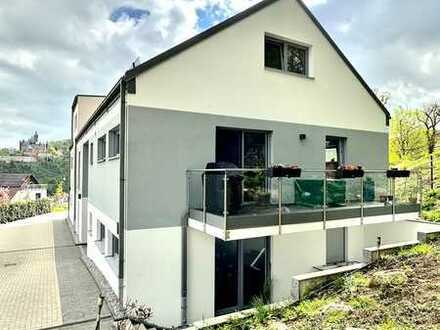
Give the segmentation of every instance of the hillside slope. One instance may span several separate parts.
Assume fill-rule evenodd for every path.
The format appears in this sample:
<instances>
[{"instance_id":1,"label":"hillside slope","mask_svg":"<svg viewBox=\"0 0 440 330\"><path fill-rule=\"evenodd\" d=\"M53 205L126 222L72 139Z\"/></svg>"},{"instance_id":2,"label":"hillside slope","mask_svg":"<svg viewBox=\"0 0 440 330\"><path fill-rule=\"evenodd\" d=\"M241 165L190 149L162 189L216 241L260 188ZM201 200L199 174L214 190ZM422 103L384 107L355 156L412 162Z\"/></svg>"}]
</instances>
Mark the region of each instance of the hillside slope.
<instances>
[{"instance_id":1,"label":"hillside slope","mask_svg":"<svg viewBox=\"0 0 440 330\"><path fill-rule=\"evenodd\" d=\"M389 330L400 329L440 329L440 243L436 242L429 244L423 244L402 251L395 255L383 257L381 261L373 265L368 269L342 278L334 283L326 290L300 303L279 309L269 309L261 304L256 305L257 313L252 317L241 320L233 320L217 328L222 329L342 329L348 328Z\"/></svg>"},{"instance_id":2,"label":"hillside slope","mask_svg":"<svg viewBox=\"0 0 440 330\"><path fill-rule=\"evenodd\" d=\"M49 153L53 156L48 159L42 159L35 163L13 162L8 163L0 161L0 172L5 173L29 173L34 175L41 184L48 184L48 190L49 194L53 194L56 182L63 182L63 191L67 192L69 185L69 152L70 140L61 140L59 141L55 141L49 142Z\"/></svg>"}]
</instances>

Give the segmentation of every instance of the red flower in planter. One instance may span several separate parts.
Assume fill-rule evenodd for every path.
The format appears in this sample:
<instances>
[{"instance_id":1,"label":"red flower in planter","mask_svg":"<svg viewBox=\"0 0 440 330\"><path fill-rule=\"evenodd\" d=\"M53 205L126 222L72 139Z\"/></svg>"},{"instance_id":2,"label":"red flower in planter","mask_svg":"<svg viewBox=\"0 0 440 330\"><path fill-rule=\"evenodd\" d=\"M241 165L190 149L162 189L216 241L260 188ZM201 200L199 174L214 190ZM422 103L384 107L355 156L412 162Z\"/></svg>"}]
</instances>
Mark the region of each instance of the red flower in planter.
<instances>
[{"instance_id":1,"label":"red flower in planter","mask_svg":"<svg viewBox=\"0 0 440 330\"><path fill-rule=\"evenodd\" d=\"M337 168L336 175L339 178L350 178L363 177L364 175L364 169L363 171L362 166L359 165L345 164L347 165L342 165Z\"/></svg>"}]
</instances>

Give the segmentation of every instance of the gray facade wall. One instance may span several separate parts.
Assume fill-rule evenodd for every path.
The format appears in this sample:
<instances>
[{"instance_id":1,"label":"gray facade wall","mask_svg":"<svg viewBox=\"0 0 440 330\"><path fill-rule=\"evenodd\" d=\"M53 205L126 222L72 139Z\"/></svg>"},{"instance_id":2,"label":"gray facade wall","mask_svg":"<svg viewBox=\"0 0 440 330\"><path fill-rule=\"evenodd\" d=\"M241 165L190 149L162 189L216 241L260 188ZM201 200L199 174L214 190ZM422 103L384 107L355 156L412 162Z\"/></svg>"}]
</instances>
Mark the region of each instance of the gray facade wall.
<instances>
[{"instance_id":1,"label":"gray facade wall","mask_svg":"<svg viewBox=\"0 0 440 330\"><path fill-rule=\"evenodd\" d=\"M346 151L346 162L360 164L369 169L386 169L388 165L388 134L384 133L306 125L205 114L129 106L127 113L127 217L126 229L130 230L179 226L186 213L186 169L204 168L207 162L215 161L215 141L216 127L227 127L271 131L271 163L297 164L306 169L325 169L325 139L327 135L347 138ZM303 141L298 138L302 132L308 137Z\"/></svg>"},{"instance_id":2,"label":"gray facade wall","mask_svg":"<svg viewBox=\"0 0 440 330\"><path fill-rule=\"evenodd\" d=\"M93 155L90 155L89 160L88 174L89 178L88 195L88 201L106 215L116 222L119 221L119 183L120 185L119 174L120 162L119 157L109 159L109 131L120 124L120 102L118 101L112 104L104 115L90 128L88 133L81 139L80 143L84 143L89 142L89 151L90 149L90 144L93 143ZM106 142L106 160L103 162L98 162L97 158L98 148L98 140L103 135L107 135ZM90 157L93 157L93 165L90 165Z\"/></svg>"}]
</instances>

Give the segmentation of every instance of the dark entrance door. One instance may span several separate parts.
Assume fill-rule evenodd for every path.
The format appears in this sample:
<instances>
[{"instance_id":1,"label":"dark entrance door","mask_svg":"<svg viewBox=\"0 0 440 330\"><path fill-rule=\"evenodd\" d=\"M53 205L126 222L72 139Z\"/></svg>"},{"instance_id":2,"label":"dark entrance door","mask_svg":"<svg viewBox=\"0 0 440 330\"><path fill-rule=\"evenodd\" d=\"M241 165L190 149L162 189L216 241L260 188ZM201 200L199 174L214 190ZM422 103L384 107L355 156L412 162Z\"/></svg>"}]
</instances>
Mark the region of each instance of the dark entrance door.
<instances>
[{"instance_id":1,"label":"dark entrance door","mask_svg":"<svg viewBox=\"0 0 440 330\"><path fill-rule=\"evenodd\" d=\"M215 305L216 315L220 315L249 306L254 298L259 296L269 298L265 291L268 275L269 256L268 249L268 238L257 238L237 241L223 241L216 238L215 255Z\"/></svg>"}]
</instances>

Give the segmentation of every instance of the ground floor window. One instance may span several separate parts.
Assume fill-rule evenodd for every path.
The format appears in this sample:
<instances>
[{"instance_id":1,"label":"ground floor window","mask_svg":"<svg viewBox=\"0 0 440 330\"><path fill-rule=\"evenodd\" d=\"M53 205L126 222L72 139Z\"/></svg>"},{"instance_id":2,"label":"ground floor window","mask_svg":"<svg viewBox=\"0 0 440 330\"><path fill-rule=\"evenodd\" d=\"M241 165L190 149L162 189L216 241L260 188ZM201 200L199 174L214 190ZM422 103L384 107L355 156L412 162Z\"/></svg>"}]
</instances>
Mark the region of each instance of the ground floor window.
<instances>
[{"instance_id":1,"label":"ground floor window","mask_svg":"<svg viewBox=\"0 0 440 330\"><path fill-rule=\"evenodd\" d=\"M100 221L99 223L99 241L104 241L105 239L105 227Z\"/></svg>"},{"instance_id":2,"label":"ground floor window","mask_svg":"<svg viewBox=\"0 0 440 330\"><path fill-rule=\"evenodd\" d=\"M112 237L113 255L119 255L119 240L116 236L112 235Z\"/></svg>"}]
</instances>

